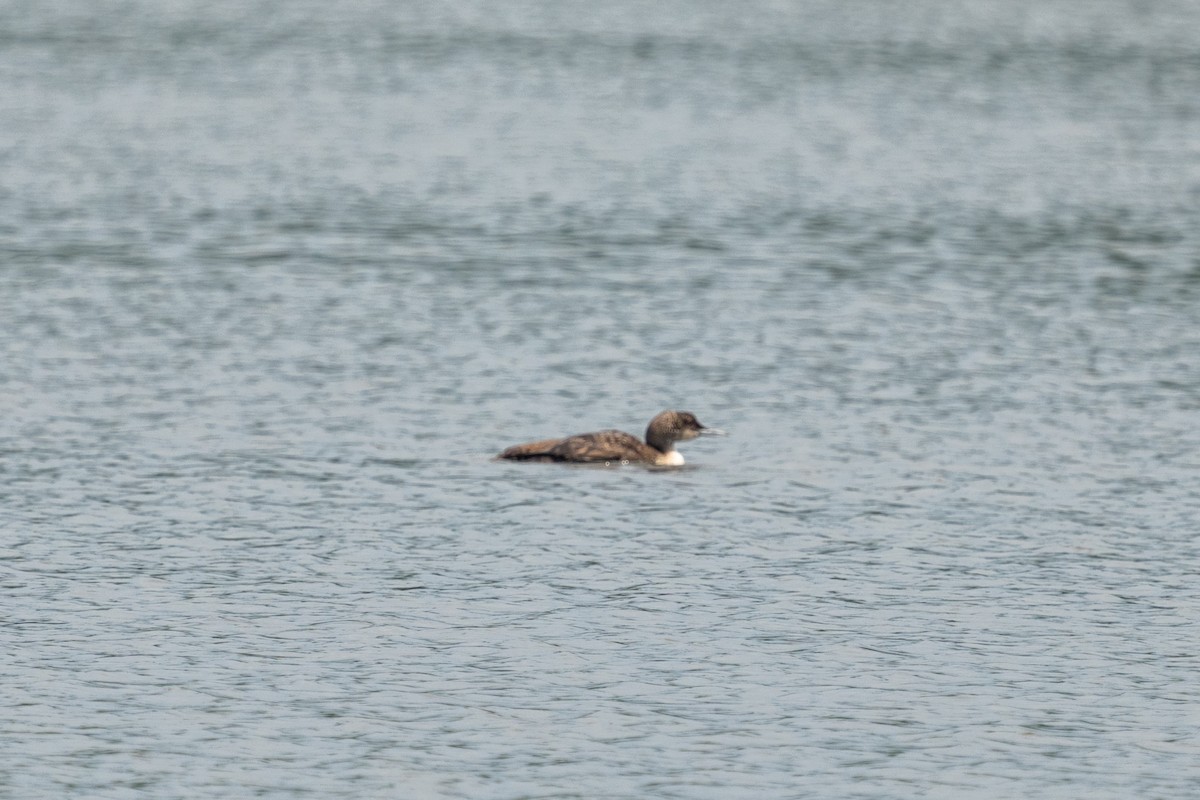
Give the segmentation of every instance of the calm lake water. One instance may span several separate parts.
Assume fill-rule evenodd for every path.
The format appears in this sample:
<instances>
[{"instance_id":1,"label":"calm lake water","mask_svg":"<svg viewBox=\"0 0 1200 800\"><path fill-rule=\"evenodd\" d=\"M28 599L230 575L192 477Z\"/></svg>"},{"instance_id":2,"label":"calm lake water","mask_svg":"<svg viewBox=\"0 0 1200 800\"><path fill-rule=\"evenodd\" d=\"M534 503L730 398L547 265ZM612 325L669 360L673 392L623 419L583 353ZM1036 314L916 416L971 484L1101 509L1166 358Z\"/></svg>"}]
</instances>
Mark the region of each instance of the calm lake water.
<instances>
[{"instance_id":1,"label":"calm lake water","mask_svg":"<svg viewBox=\"0 0 1200 800\"><path fill-rule=\"evenodd\" d=\"M0 725L0 796L15 798L1179 798L1200 783L1200 5L1190 2L608 2L13 2L0 3ZM685 444L687 467L666 471L497 463L490 456L514 442L616 426L637 433L662 408L683 408L732 435Z\"/></svg>"}]
</instances>

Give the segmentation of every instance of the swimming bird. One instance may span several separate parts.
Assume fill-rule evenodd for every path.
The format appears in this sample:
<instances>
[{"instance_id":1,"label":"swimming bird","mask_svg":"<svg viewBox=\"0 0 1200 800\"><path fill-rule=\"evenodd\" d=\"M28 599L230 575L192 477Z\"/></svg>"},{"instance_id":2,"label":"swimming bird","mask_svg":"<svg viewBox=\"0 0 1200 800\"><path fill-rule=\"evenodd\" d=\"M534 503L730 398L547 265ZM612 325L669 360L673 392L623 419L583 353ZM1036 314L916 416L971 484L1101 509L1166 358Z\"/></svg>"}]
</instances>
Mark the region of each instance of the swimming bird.
<instances>
[{"instance_id":1,"label":"swimming bird","mask_svg":"<svg viewBox=\"0 0 1200 800\"><path fill-rule=\"evenodd\" d=\"M684 464L683 456L675 449L675 442L690 440L702 435L724 435L723 431L702 425L691 412L667 410L654 417L646 428L645 443L632 435L618 430L607 430L555 439L548 439L512 446L500 453L496 458L509 460L620 464L636 463L664 466L679 466Z\"/></svg>"}]
</instances>

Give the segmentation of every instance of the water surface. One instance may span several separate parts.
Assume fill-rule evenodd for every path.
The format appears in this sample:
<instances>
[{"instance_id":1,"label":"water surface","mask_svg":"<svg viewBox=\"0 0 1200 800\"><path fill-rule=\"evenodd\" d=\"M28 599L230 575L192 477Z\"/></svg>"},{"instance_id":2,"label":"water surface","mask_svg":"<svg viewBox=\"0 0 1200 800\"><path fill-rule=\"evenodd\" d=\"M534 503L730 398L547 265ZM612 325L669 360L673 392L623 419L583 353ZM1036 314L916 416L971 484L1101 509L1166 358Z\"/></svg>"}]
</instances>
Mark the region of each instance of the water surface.
<instances>
[{"instance_id":1,"label":"water surface","mask_svg":"<svg viewBox=\"0 0 1200 800\"><path fill-rule=\"evenodd\" d=\"M193 3L8 3L0 16L0 574L6 707L0 732L0 794L16 798L125 797L1180 797L1199 781L1197 683L1200 349L1200 14L1191 3L906 3L607 4ZM490 456L513 442L615 426L637 433L662 408L685 408L732 437L685 444L688 467L674 472L493 463Z\"/></svg>"}]
</instances>

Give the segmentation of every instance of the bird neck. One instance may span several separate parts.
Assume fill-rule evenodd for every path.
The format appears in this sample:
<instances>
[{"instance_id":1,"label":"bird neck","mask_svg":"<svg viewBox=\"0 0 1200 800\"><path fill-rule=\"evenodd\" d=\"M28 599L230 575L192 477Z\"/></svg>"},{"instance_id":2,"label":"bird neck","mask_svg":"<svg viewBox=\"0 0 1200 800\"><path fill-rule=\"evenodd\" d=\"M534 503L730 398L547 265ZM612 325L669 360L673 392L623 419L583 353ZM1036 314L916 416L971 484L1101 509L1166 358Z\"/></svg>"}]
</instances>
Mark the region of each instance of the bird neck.
<instances>
[{"instance_id":1,"label":"bird neck","mask_svg":"<svg viewBox=\"0 0 1200 800\"><path fill-rule=\"evenodd\" d=\"M646 429L645 440L646 444L664 454L674 451L674 439L665 431L652 424Z\"/></svg>"}]
</instances>

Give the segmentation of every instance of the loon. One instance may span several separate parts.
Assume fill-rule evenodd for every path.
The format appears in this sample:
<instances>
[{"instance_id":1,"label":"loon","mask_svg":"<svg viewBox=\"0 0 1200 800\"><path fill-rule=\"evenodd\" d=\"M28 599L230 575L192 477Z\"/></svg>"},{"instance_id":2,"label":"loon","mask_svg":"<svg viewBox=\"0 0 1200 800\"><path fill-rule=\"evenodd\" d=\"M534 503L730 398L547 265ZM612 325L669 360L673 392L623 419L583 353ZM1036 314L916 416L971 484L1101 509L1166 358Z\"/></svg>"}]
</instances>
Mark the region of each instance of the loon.
<instances>
[{"instance_id":1,"label":"loon","mask_svg":"<svg viewBox=\"0 0 1200 800\"><path fill-rule=\"evenodd\" d=\"M629 434L616 429L575 435L564 438L542 440L508 447L496 458L513 460L619 464L636 463L663 466L679 466L684 464L683 456L675 449L675 442L690 440L702 435L724 435L723 431L702 425L690 412L666 410L654 417L647 427L644 442Z\"/></svg>"}]
</instances>

